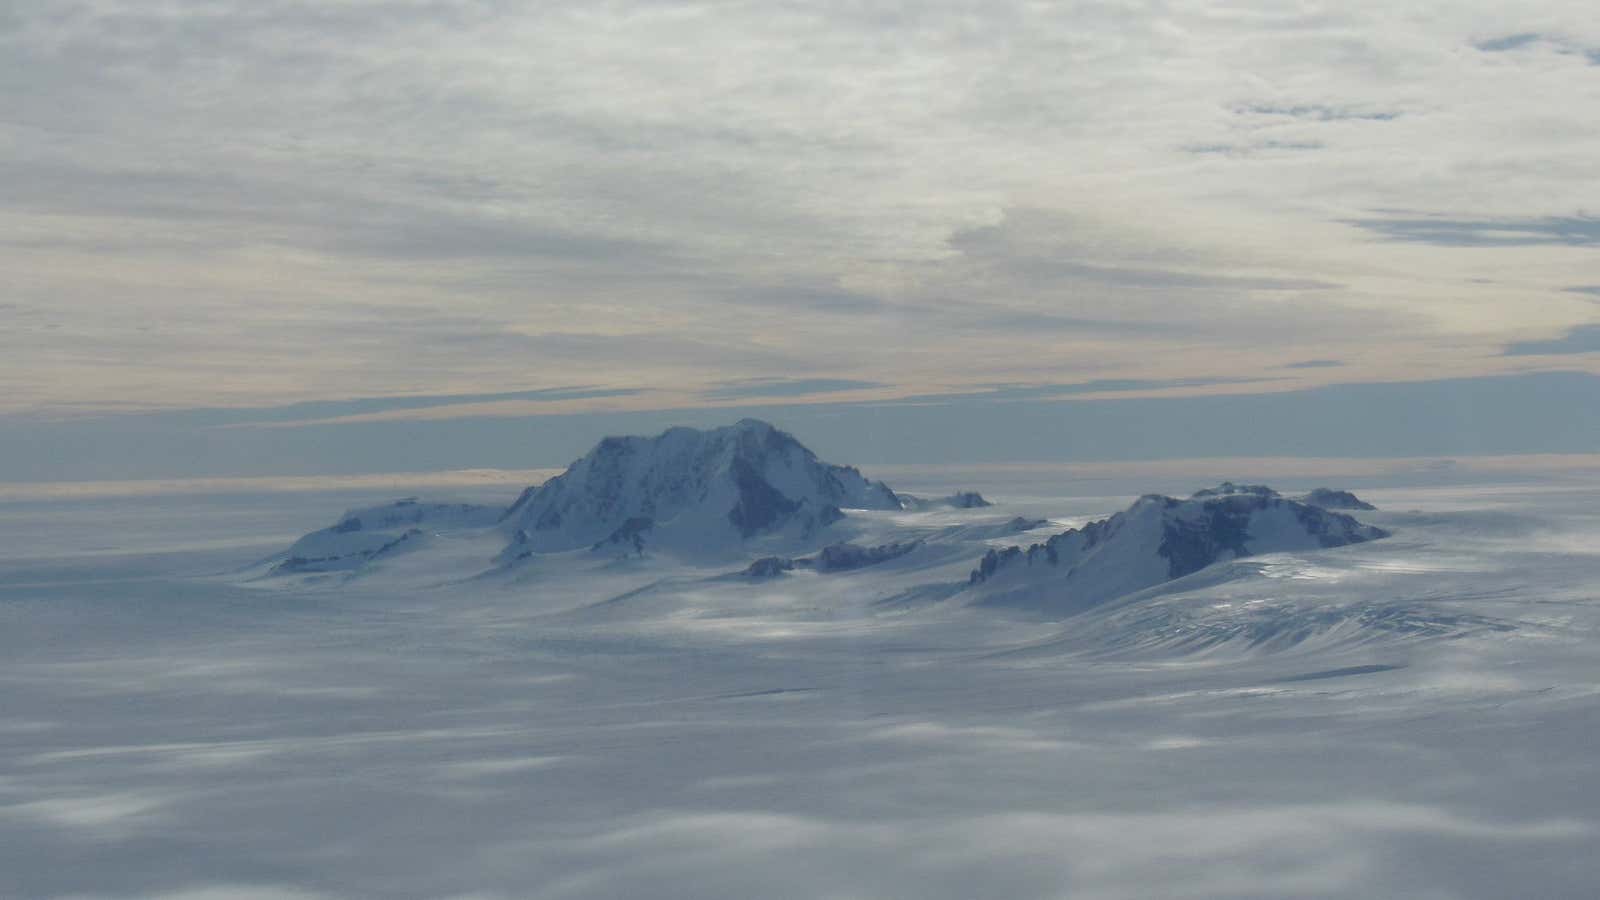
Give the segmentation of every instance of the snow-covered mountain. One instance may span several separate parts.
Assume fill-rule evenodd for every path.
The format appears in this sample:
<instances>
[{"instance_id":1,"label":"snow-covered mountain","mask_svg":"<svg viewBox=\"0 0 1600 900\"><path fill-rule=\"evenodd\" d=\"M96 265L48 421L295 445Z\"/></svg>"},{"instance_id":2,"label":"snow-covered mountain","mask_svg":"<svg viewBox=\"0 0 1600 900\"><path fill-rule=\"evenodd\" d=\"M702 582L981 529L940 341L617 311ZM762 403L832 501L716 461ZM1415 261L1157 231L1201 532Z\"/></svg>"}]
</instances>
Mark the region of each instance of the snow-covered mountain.
<instances>
[{"instance_id":1,"label":"snow-covered mountain","mask_svg":"<svg viewBox=\"0 0 1600 900\"><path fill-rule=\"evenodd\" d=\"M408 500L348 512L334 524L304 536L276 559L274 574L352 572L401 556L428 551L405 566L420 572L435 559L462 577L547 554L589 551L606 558L662 555L684 563L722 564L769 557L791 568L842 571L887 560L925 539L956 558L1048 524L1043 518L981 519L987 502L975 492L961 492L936 500L909 500L851 467L825 463L790 435L760 420L749 419L708 431L677 426L653 437L607 437L560 475L524 491L508 508ZM1385 533L1310 502L1289 499L1264 486L1226 483L1183 500L1151 495L1111 518L1065 532L1026 548L990 549L970 576L970 591L980 599L1079 605L1122 595L1197 571L1215 562L1268 552L1329 547L1380 537ZM865 517L843 526L847 509L902 511L909 508L971 512L977 517L930 530L926 523L892 517ZM1315 496L1329 503L1359 503L1352 495L1320 489Z\"/></svg>"},{"instance_id":2,"label":"snow-covered mountain","mask_svg":"<svg viewBox=\"0 0 1600 900\"><path fill-rule=\"evenodd\" d=\"M654 437L608 437L559 476L525 491L505 513L501 524L512 536L502 562L534 554L589 547L635 554L654 549L692 557L734 556L752 539L779 537L808 538L843 517L843 508L900 510L900 499L884 483L868 480L855 468L824 463L789 434L759 420L747 419L730 426L708 430L676 427Z\"/></svg>"},{"instance_id":3,"label":"snow-covered mountain","mask_svg":"<svg viewBox=\"0 0 1600 900\"><path fill-rule=\"evenodd\" d=\"M349 571L382 558L419 549L438 531L489 528L503 514L499 507L460 503L423 503L414 498L406 498L392 503L348 511L334 525L305 535L291 545L273 571L279 573Z\"/></svg>"},{"instance_id":4,"label":"snow-covered mountain","mask_svg":"<svg viewBox=\"0 0 1600 900\"><path fill-rule=\"evenodd\" d=\"M348 512L333 525L305 535L277 558L273 574L350 571L425 547L442 534L479 541L501 535L501 551L483 564L509 564L539 554L585 549L616 555L640 555L657 550L688 559L723 561L764 551L803 552L846 536L823 531L845 517L844 509L901 510L901 499L883 483L867 479L854 467L825 464L790 435L760 420L749 419L707 431L678 426L654 437L608 437L562 474L527 490L509 507L421 502L414 498Z\"/></svg>"},{"instance_id":5,"label":"snow-covered mountain","mask_svg":"<svg viewBox=\"0 0 1600 900\"><path fill-rule=\"evenodd\" d=\"M1264 553L1324 549L1386 537L1388 533L1343 514L1285 498L1266 486L1224 484L1183 499L1147 494L1121 513L1051 537L1042 544L988 551L969 578L981 601L1065 610L1078 609L1194 573L1214 563Z\"/></svg>"}]
</instances>

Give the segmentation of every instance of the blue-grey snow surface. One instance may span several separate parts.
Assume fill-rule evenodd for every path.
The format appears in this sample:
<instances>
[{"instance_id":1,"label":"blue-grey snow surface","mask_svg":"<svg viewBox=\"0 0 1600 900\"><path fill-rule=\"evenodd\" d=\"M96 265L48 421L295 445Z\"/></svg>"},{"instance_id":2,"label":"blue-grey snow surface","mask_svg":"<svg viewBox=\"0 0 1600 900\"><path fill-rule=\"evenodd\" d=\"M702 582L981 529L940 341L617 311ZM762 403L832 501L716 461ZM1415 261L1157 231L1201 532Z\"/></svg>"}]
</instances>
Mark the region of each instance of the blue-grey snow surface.
<instances>
[{"instance_id":1,"label":"blue-grey snow surface","mask_svg":"<svg viewBox=\"0 0 1600 900\"><path fill-rule=\"evenodd\" d=\"M1594 898L1600 872L1600 484L1558 475L1507 485L1347 484L1380 508L1358 518L1393 534L1382 540L1237 558L1078 612L972 602L969 572L988 549L1034 543L1126 508L1151 485L1027 484L974 472L905 487L933 495L980 488L993 508L851 511L849 539L865 547L920 540L913 550L846 573L798 569L758 580L720 566L574 552L486 573L505 536L475 529L426 531L426 546L350 572L265 576L259 564L348 509L380 509L395 496L353 492L0 502L0 896L26 898L976 898ZM454 500L505 505L514 497L480 490Z\"/></svg>"}]
</instances>

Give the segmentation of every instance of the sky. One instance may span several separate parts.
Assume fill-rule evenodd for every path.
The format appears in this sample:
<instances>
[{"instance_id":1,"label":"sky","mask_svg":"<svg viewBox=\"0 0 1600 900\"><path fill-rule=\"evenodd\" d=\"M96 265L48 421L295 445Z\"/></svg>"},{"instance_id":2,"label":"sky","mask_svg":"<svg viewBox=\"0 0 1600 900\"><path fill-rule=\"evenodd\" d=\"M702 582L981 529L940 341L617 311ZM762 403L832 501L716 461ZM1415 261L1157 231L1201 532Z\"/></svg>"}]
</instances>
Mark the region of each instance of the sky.
<instances>
[{"instance_id":1,"label":"sky","mask_svg":"<svg viewBox=\"0 0 1600 900\"><path fill-rule=\"evenodd\" d=\"M764 414L843 452L932 461L1233 452L1237 444L1306 453L1349 442L1352 454L1592 451L1600 431L1600 23L1590 3L674 3L644 2L28 0L0 12L0 481L502 465L518 468L564 463L590 434ZM1260 415L1281 408L1307 420L1292 438ZM1187 421L1176 437L1140 424L1150 414Z\"/></svg>"}]
</instances>

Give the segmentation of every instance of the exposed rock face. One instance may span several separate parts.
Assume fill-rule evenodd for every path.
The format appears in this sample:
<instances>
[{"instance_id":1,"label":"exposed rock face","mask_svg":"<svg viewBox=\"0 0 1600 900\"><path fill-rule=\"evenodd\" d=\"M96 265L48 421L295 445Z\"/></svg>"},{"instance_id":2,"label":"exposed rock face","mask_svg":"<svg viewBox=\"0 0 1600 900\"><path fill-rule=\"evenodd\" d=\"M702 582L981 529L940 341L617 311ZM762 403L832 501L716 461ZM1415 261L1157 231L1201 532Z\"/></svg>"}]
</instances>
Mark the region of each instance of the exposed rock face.
<instances>
[{"instance_id":1,"label":"exposed rock face","mask_svg":"<svg viewBox=\"0 0 1600 900\"><path fill-rule=\"evenodd\" d=\"M630 548L636 554L642 554L645 546L645 537L654 528L654 520L648 517L631 517L605 539L595 544L591 549L598 551L617 548ZM519 529L517 534L523 536L522 540L526 542L526 532Z\"/></svg>"},{"instance_id":2,"label":"exposed rock face","mask_svg":"<svg viewBox=\"0 0 1600 900\"><path fill-rule=\"evenodd\" d=\"M872 566L904 555L919 547L919 541L893 543L869 547L846 543L835 544L826 547L810 562L817 571L826 573L847 571Z\"/></svg>"},{"instance_id":3,"label":"exposed rock face","mask_svg":"<svg viewBox=\"0 0 1600 900\"><path fill-rule=\"evenodd\" d=\"M497 508L463 503L421 503L412 497L388 504L349 511L334 525L306 535L293 544L273 571L278 573L342 571L354 570L375 559L419 547L431 531L479 528L490 526L501 514Z\"/></svg>"},{"instance_id":4,"label":"exposed rock face","mask_svg":"<svg viewBox=\"0 0 1600 900\"><path fill-rule=\"evenodd\" d=\"M1028 595L1028 602L1045 604L1057 599L1063 605L1085 605L1106 600L1196 572L1216 562L1271 552L1328 548L1386 537L1387 533L1342 514L1284 498L1265 486L1228 486L1200 492L1186 500L1147 494L1122 513L1054 536L1042 544L989 551L970 575L969 583L992 592L1017 591Z\"/></svg>"},{"instance_id":5,"label":"exposed rock face","mask_svg":"<svg viewBox=\"0 0 1600 900\"><path fill-rule=\"evenodd\" d=\"M769 578L800 568L809 568L821 573L838 573L867 567L903 556L921 546L921 540L870 546L865 546L848 543L839 543L827 546L815 556L803 558L765 557L752 563L742 574L752 578Z\"/></svg>"},{"instance_id":6,"label":"exposed rock face","mask_svg":"<svg viewBox=\"0 0 1600 900\"><path fill-rule=\"evenodd\" d=\"M506 511L502 523L525 553L555 552L585 547L626 549L638 553L654 548L687 555L727 555L752 538L783 533L808 537L843 517L843 508L899 509L899 499L885 484L865 479L857 469L824 463L791 436L762 421L746 419L732 426L710 430L673 428L655 437L608 437L561 475L527 491Z\"/></svg>"},{"instance_id":7,"label":"exposed rock face","mask_svg":"<svg viewBox=\"0 0 1600 900\"><path fill-rule=\"evenodd\" d=\"M1203 489L1194 493L1191 497L1196 498L1216 497L1234 494L1245 494L1266 497L1275 497L1279 496L1277 491L1265 485L1238 484L1228 481L1224 481L1216 487Z\"/></svg>"},{"instance_id":8,"label":"exposed rock face","mask_svg":"<svg viewBox=\"0 0 1600 900\"><path fill-rule=\"evenodd\" d=\"M795 560L788 558L771 556L758 559L746 568L742 574L751 578L772 578L790 571L795 568Z\"/></svg>"},{"instance_id":9,"label":"exposed rock face","mask_svg":"<svg viewBox=\"0 0 1600 900\"><path fill-rule=\"evenodd\" d=\"M985 508L993 505L977 492L967 491L960 491L946 497L930 499L903 494L898 495L903 509L916 511L941 508L964 509Z\"/></svg>"},{"instance_id":10,"label":"exposed rock face","mask_svg":"<svg viewBox=\"0 0 1600 900\"><path fill-rule=\"evenodd\" d=\"M1378 508L1360 499L1354 494L1348 491L1329 489L1322 486L1313 490L1302 499L1304 503L1325 509L1370 511Z\"/></svg>"}]
</instances>

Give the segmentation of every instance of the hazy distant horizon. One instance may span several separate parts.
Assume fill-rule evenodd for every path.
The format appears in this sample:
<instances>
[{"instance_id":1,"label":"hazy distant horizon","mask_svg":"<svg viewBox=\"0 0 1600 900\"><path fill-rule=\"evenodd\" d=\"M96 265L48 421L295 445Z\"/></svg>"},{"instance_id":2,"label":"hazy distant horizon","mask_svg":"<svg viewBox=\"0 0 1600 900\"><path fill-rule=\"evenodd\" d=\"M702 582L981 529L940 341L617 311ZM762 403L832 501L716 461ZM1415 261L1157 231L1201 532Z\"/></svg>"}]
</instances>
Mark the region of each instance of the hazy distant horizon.
<instances>
[{"instance_id":1,"label":"hazy distant horizon","mask_svg":"<svg viewBox=\"0 0 1600 900\"><path fill-rule=\"evenodd\" d=\"M564 467L602 437L617 434L652 434L674 425L708 427L756 416L791 432L825 458L844 463L1090 462L1229 457L1465 457L1528 454L1584 454L1600 448L1600 376L1564 372L1391 384L1352 384L1270 394L1082 399L1018 389L882 402L707 406L672 409L489 416L459 413L449 396L402 400L403 418L374 418L364 410L396 401L360 401L251 409L212 409L53 418L0 415L0 454L9 468L0 481L75 481L209 477L353 475L472 469L540 469Z\"/></svg>"}]
</instances>

